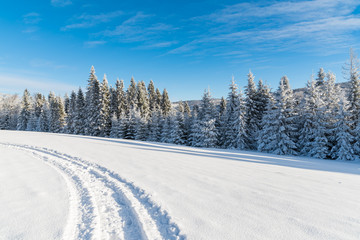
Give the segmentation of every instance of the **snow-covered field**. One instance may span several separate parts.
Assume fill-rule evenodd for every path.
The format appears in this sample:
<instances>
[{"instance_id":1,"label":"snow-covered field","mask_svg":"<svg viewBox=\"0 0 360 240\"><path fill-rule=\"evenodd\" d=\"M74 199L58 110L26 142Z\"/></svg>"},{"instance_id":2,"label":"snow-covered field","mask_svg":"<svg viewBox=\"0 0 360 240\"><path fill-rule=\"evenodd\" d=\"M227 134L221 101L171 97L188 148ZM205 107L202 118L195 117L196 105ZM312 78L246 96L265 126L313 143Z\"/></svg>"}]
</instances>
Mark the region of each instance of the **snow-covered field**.
<instances>
[{"instance_id":1,"label":"snow-covered field","mask_svg":"<svg viewBox=\"0 0 360 240\"><path fill-rule=\"evenodd\" d=\"M270 155L252 152L200 149L164 144L80 136L30 132L0 131L0 239L199 239L360 239L360 163L354 163Z\"/></svg>"}]
</instances>

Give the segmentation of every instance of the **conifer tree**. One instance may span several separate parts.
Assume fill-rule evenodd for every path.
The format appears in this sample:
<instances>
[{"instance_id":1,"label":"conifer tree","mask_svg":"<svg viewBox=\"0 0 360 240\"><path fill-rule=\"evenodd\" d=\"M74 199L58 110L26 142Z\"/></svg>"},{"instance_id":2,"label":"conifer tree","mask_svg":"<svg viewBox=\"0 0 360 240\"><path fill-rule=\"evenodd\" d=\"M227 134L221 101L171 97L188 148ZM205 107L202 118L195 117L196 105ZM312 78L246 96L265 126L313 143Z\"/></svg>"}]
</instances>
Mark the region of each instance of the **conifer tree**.
<instances>
[{"instance_id":1,"label":"conifer tree","mask_svg":"<svg viewBox=\"0 0 360 240\"><path fill-rule=\"evenodd\" d=\"M304 117L304 125L301 131L300 138L301 154L307 156L319 158L326 158L328 155L328 144L326 136L326 128L324 120L324 116L325 108L324 103L321 97L322 96L320 86L316 84L319 83L312 80L308 82L305 94L305 105L303 119Z\"/></svg>"},{"instance_id":2,"label":"conifer tree","mask_svg":"<svg viewBox=\"0 0 360 240\"><path fill-rule=\"evenodd\" d=\"M72 91L70 95L70 97L68 105L67 121L66 128L66 132L71 134L75 133L75 129L76 111L77 113L76 104L77 100L75 91Z\"/></svg>"},{"instance_id":3,"label":"conifer tree","mask_svg":"<svg viewBox=\"0 0 360 240\"><path fill-rule=\"evenodd\" d=\"M209 89L205 90L205 91L201 101L201 107L199 117L199 129L197 134L199 138L199 140L197 144L197 146L202 147L215 147L217 142L217 133L215 125L215 115L214 106L211 98L210 91Z\"/></svg>"},{"instance_id":4,"label":"conifer tree","mask_svg":"<svg viewBox=\"0 0 360 240\"><path fill-rule=\"evenodd\" d=\"M161 110L162 96L162 95L159 89L157 87L155 92L156 94L156 100L157 108Z\"/></svg>"},{"instance_id":5,"label":"conifer tree","mask_svg":"<svg viewBox=\"0 0 360 240\"><path fill-rule=\"evenodd\" d=\"M163 115L166 116L170 113L171 107L171 103L169 98L168 93L166 89L164 89L163 92L161 99L161 107Z\"/></svg>"},{"instance_id":6,"label":"conifer tree","mask_svg":"<svg viewBox=\"0 0 360 240\"><path fill-rule=\"evenodd\" d=\"M322 86L324 85L325 81L326 74L325 73L323 68L320 68L316 79L316 85L317 87Z\"/></svg>"},{"instance_id":7,"label":"conifer tree","mask_svg":"<svg viewBox=\"0 0 360 240\"><path fill-rule=\"evenodd\" d=\"M246 137L247 145L250 149L255 149L256 145L256 136L258 129L258 124L259 126L258 119L259 119L258 115L258 111L257 106L258 108L257 97L257 91L254 80L254 77L251 71L249 71L248 78L248 83L245 89L246 101L245 99L246 113L246 131L247 139Z\"/></svg>"},{"instance_id":8,"label":"conifer tree","mask_svg":"<svg viewBox=\"0 0 360 240\"><path fill-rule=\"evenodd\" d=\"M335 125L336 139L336 143L334 147L332 148L331 155L333 159L342 160L354 160L356 159L354 150L352 144L354 138L351 133L350 122L351 124L350 115L348 111L346 111L347 106L345 102L341 101L339 105L339 111L337 114L336 119L337 121Z\"/></svg>"},{"instance_id":9,"label":"conifer tree","mask_svg":"<svg viewBox=\"0 0 360 240\"><path fill-rule=\"evenodd\" d=\"M216 121L216 129L218 129L217 134L218 132L217 139L217 146L223 148L225 144L226 136L226 101L224 97L222 97L220 102L218 114Z\"/></svg>"},{"instance_id":10,"label":"conifer tree","mask_svg":"<svg viewBox=\"0 0 360 240\"><path fill-rule=\"evenodd\" d=\"M99 135L104 137L108 137L110 135L111 127L110 103L110 93L107 78L105 74L104 75L103 81L100 88L100 106L99 127L100 131Z\"/></svg>"},{"instance_id":11,"label":"conifer tree","mask_svg":"<svg viewBox=\"0 0 360 240\"><path fill-rule=\"evenodd\" d=\"M29 92L26 88L24 91L24 93L22 98L21 107L21 111L19 117L18 116L17 130L26 130L27 128L28 123L31 116L31 97Z\"/></svg>"},{"instance_id":12,"label":"conifer tree","mask_svg":"<svg viewBox=\"0 0 360 240\"><path fill-rule=\"evenodd\" d=\"M127 106L128 110L130 110L134 108L137 108L138 100L137 96L138 96L136 84L134 78L132 77L130 82L130 86L128 87L126 95L127 97Z\"/></svg>"},{"instance_id":13,"label":"conifer tree","mask_svg":"<svg viewBox=\"0 0 360 240\"><path fill-rule=\"evenodd\" d=\"M148 117L150 113L149 101L148 94L147 92L145 83L142 81L140 82L138 82L137 89L137 100L138 104L137 106L139 110L141 117L145 119L145 121Z\"/></svg>"},{"instance_id":14,"label":"conifer tree","mask_svg":"<svg viewBox=\"0 0 360 240\"><path fill-rule=\"evenodd\" d=\"M86 105L84 96L83 92L81 88L79 88L76 98L76 108L75 106L76 111L74 114L74 133L82 135L85 134L86 114Z\"/></svg>"},{"instance_id":15,"label":"conifer tree","mask_svg":"<svg viewBox=\"0 0 360 240\"><path fill-rule=\"evenodd\" d=\"M348 108L349 120L350 120L349 124L352 136L354 137L352 143L355 147L355 154L360 155L360 133L356 130L360 129L360 126L358 126L360 123L360 82L359 65L359 61L353 50L354 49L350 49L350 57L349 61L344 69L348 71L348 78L350 82L350 92L348 96L349 107Z\"/></svg>"},{"instance_id":16,"label":"conifer tree","mask_svg":"<svg viewBox=\"0 0 360 240\"><path fill-rule=\"evenodd\" d=\"M157 98L155 90L154 84L152 80L151 79L147 89L148 93L149 105L150 112L153 112L157 106L156 107L157 103Z\"/></svg>"},{"instance_id":17,"label":"conifer tree","mask_svg":"<svg viewBox=\"0 0 360 240\"><path fill-rule=\"evenodd\" d=\"M158 142L161 141L161 125L162 119L161 114L161 110L157 108L155 108L152 112L149 122L149 132L147 140L150 141Z\"/></svg>"},{"instance_id":18,"label":"conifer tree","mask_svg":"<svg viewBox=\"0 0 360 240\"><path fill-rule=\"evenodd\" d=\"M225 142L224 147L232 149L236 148L239 149L243 149L247 148L245 140L247 136L245 129L245 106L241 94L237 92L237 86L235 82L233 77L230 86L230 90L227 101L226 110L226 131Z\"/></svg>"},{"instance_id":19,"label":"conifer tree","mask_svg":"<svg viewBox=\"0 0 360 240\"><path fill-rule=\"evenodd\" d=\"M40 115L38 120L37 127L37 131L44 132L48 132L50 129L49 130L50 112L48 100L44 99L44 103L42 107Z\"/></svg>"}]
</instances>

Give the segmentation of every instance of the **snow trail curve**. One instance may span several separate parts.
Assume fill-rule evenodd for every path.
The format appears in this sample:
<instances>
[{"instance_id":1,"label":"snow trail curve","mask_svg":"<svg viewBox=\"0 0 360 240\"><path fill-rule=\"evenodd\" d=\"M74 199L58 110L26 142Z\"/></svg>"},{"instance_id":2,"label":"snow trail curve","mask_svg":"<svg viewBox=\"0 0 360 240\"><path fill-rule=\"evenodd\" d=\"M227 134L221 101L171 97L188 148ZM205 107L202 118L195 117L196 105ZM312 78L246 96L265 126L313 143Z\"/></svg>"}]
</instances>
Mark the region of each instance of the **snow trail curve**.
<instances>
[{"instance_id":1,"label":"snow trail curve","mask_svg":"<svg viewBox=\"0 0 360 240\"><path fill-rule=\"evenodd\" d=\"M97 164L88 162L80 158L71 156L54 150L26 145L20 145L5 143L0 143L5 146L29 152L49 165L54 168L63 176L69 189L69 203L70 207L68 221L63 234L63 239L172 239L186 239L185 235L180 234L180 230L178 226L170 220L168 213L155 204L143 190L137 187L131 182L127 181L119 175L108 169Z\"/></svg>"}]
</instances>

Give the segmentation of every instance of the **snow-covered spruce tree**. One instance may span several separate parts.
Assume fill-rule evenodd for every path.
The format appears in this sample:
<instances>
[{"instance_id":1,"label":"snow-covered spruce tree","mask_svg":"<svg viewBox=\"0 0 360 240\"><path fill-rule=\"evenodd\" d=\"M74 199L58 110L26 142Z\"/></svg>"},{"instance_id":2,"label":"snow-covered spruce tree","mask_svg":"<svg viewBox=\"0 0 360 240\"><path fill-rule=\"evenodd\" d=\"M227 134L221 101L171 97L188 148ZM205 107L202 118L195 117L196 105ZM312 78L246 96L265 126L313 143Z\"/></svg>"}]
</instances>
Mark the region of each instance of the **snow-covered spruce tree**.
<instances>
[{"instance_id":1,"label":"snow-covered spruce tree","mask_svg":"<svg viewBox=\"0 0 360 240\"><path fill-rule=\"evenodd\" d=\"M258 151L265 152L273 152L277 147L277 143L278 137L277 135L279 126L278 117L279 112L277 108L276 99L272 96L274 95L270 94L268 101L266 110L264 114L261 122L262 124L262 128L259 132L257 136L257 147Z\"/></svg>"},{"instance_id":2,"label":"snow-covered spruce tree","mask_svg":"<svg viewBox=\"0 0 360 240\"><path fill-rule=\"evenodd\" d=\"M246 139L246 145L247 145L249 149L255 149L256 147L256 136L258 129L258 124L259 126L258 119L259 119L258 114L259 113L257 107L258 107L257 100L257 91L254 80L254 76L251 71L249 71L248 76L248 83L246 87L245 88L245 96L246 94L245 102L246 112L245 116L246 120L246 128L245 126L247 138Z\"/></svg>"},{"instance_id":3,"label":"snow-covered spruce tree","mask_svg":"<svg viewBox=\"0 0 360 240\"><path fill-rule=\"evenodd\" d=\"M81 88L79 88L76 98L76 108L75 106L76 112L73 114L75 115L74 124L74 133L82 135L85 134L86 118L86 105L84 96L83 92Z\"/></svg>"},{"instance_id":4,"label":"snow-covered spruce tree","mask_svg":"<svg viewBox=\"0 0 360 240\"><path fill-rule=\"evenodd\" d=\"M330 155L331 149L335 146L336 142L336 136L335 127L336 119L336 115L339 111L339 89L335 84L335 80L336 78L334 74L329 72L327 75L327 79L325 83L324 94L323 96L325 108L324 111L324 121L326 129L325 135L327 139L328 147L327 145L329 155L328 156L328 157L332 157Z\"/></svg>"},{"instance_id":5,"label":"snow-covered spruce tree","mask_svg":"<svg viewBox=\"0 0 360 240\"><path fill-rule=\"evenodd\" d=\"M200 146L200 120L201 122L199 115L200 110L198 105L194 105L193 107L191 116L190 121L190 134L188 142L189 147L190 146Z\"/></svg>"},{"instance_id":6,"label":"snow-covered spruce tree","mask_svg":"<svg viewBox=\"0 0 360 240\"><path fill-rule=\"evenodd\" d=\"M124 81L122 80L117 79L113 93L112 91L111 106L112 110L111 111L112 115L114 112L116 116L119 120L121 113L126 111L126 99L124 87Z\"/></svg>"},{"instance_id":7,"label":"snow-covered spruce tree","mask_svg":"<svg viewBox=\"0 0 360 240\"><path fill-rule=\"evenodd\" d=\"M149 122L149 132L147 140L148 141L160 142L161 140L161 123L162 121L161 110L156 107L155 107L152 112Z\"/></svg>"},{"instance_id":8,"label":"snow-covered spruce tree","mask_svg":"<svg viewBox=\"0 0 360 240\"><path fill-rule=\"evenodd\" d=\"M182 101L180 101L178 105L178 108L176 112L172 114L172 120L171 118L172 124L172 126L170 134L172 139L171 142L175 144L183 145L186 143L185 128L184 109L184 107Z\"/></svg>"},{"instance_id":9,"label":"snow-covered spruce tree","mask_svg":"<svg viewBox=\"0 0 360 240\"><path fill-rule=\"evenodd\" d=\"M184 131L185 145L190 145L190 141L191 127L191 111L188 102L184 102L183 107L184 105Z\"/></svg>"},{"instance_id":10,"label":"snow-covered spruce tree","mask_svg":"<svg viewBox=\"0 0 360 240\"><path fill-rule=\"evenodd\" d=\"M127 107L128 111L129 111L134 108L137 108L138 100L137 96L138 96L136 84L134 78L132 77L130 82L130 86L128 88L126 93L127 101Z\"/></svg>"},{"instance_id":11,"label":"snow-covered spruce tree","mask_svg":"<svg viewBox=\"0 0 360 240\"><path fill-rule=\"evenodd\" d=\"M11 96L6 96L1 99L0 104L1 114L0 112L1 117L0 126L1 124L0 129L15 130L17 127L18 118L20 110L20 105L18 102L18 96L16 95L9 95Z\"/></svg>"},{"instance_id":12,"label":"snow-covered spruce tree","mask_svg":"<svg viewBox=\"0 0 360 240\"><path fill-rule=\"evenodd\" d=\"M41 112L42 107L44 100L44 98L42 94L38 93L34 95L33 108L32 106L31 116L28 122L27 129L25 130L30 131L36 131L37 129L37 125Z\"/></svg>"},{"instance_id":13,"label":"snow-covered spruce tree","mask_svg":"<svg viewBox=\"0 0 360 240\"><path fill-rule=\"evenodd\" d=\"M267 112L263 120L263 131L259 134L258 143L258 150L261 151L268 152L280 155L297 155L297 148L296 144L293 140L294 133L297 129L294 127L293 102L293 94L286 76L281 78L279 88L277 92L275 97L275 101L271 99L269 102Z\"/></svg>"},{"instance_id":14,"label":"snow-covered spruce tree","mask_svg":"<svg viewBox=\"0 0 360 240\"><path fill-rule=\"evenodd\" d=\"M217 138L217 146L221 148L223 148L225 144L226 136L226 101L224 97L222 97L219 105L217 118L216 119Z\"/></svg>"},{"instance_id":15,"label":"snow-covered spruce tree","mask_svg":"<svg viewBox=\"0 0 360 240\"><path fill-rule=\"evenodd\" d=\"M342 160L355 160L356 158L354 150L352 144L354 138L351 133L350 123L352 122L348 119L350 119L350 115L346 108L347 108L346 103L346 102L341 101L339 105L339 110L336 116L337 121L335 125L336 139L336 143L334 147L333 147L331 151L331 155L333 159Z\"/></svg>"},{"instance_id":16,"label":"snow-covered spruce tree","mask_svg":"<svg viewBox=\"0 0 360 240\"><path fill-rule=\"evenodd\" d=\"M66 121L67 122L66 127L66 132L71 134L75 133L75 129L76 111L76 104L77 98L76 100L76 95L75 91L72 91L70 95L68 106L68 110Z\"/></svg>"},{"instance_id":17,"label":"snow-covered spruce tree","mask_svg":"<svg viewBox=\"0 0 360 240\"><path fill-rule=\"evenodd\" d=\"M49 131L51 132L58 133L63 132L65 125L66 127L66 123L65 119L66 115L64 105L60 97L55 97L55 95L51 92L49 95L50 114L49 125Z\"/></svg>"},{"instance_id":18,"label":"snow-covered spruce tree","mask_svg":"<svg viewBox=\"0 0 360 240\"><path fill-rule=\"evenodd\" d=\"M169 113L166 117L165 115L162 122L162 129L161 138L161 142L168 143L172 143L171 135L172 119L172 115L171 117Z\"/></svg>"},{"instance_id":19,"label":"snow-covered spruce tree","mask_svg":"<svg viewBox=\"0 0 360 240\"><path fill-rule=\"evenodd\" d=\"M70 99L67 93L65 93L64 100L64 110L67 116L68 112L69 114L70 103Z\"/></svg>"},{"instance_id":20,"label":"snow-covered spruce tree","mask_svg":"<svg viewBox=\"0 0 360 240\"><path fill-rule=\"evenodd\" d=\"M258 83L256 96L256 100L255 102L257 106L256 108L257 110L257 130L258 128L256 135L256 148L257 150L258 137L259 133L262 129L263 125L262 124L262 120L267 108L268 103L271 96L270 90L268 86L263 84L263 81L260 79Z\"/></svg>"},{"instance_id":21,"label":"snow-covered spruce tree","mask_svg":"<svg viewBox=\"0 0 360 240\"><path fill-rule=\"evenodd\" d=\"M130 112L127 113L123 112L122 112L118 120L118 124L117 122L118 128L118 134L117 132L118 138L124 139L126 137L128 128L128 122L129 118L128 115Z\"/></svg>"},{"instance_id":22,"label":"snow-covered spruce tree","mask_svg":"<svg viewBox=\"0 0 360 240\"><path fill-rule=\"evenodd\" d=\"M146 140L148 137L149 132L147 131L149 130L148 121L145 117L141 117L141 113L140 112L140 116L137 123L136 130L135 139L137 140L146 141Z\"/></svg>"},{"instance_id":23,"label":"snow-covered spruce tree","mask_svg":"<svg viewBox=\"0 0 360 240\"><path fill-rule=\"evenodd\" d=\"M115 111L112 115L111 120L112 124L111 122L111 126L110 137L113 138L120 138L119 131L120 133L120 122L118 116L117 118Z\"/></svg>"},{"instance_id":24,"label":"snow-covered spruce tree","mask_svg":"<svg viewBox=\"0 0 360 240\"><path fill-rule=\"evenodd\" d=\"M88 135L95 136L99 136L101 132L101 120L100 122L101 114L101 110L102 106L101 102L101 98L100 83L95 75L95 72L91 72L90 76L89 80L90 78L89 84L87 93L86 98L86 113L85 115L87 116L86 120L86 124L87 128L85 130L85 134Z\"/></svg>"},{"instance_id":25,"label":"snow-covered spruce tree","mask_svg":"<svg viewBox=\"0 0 360 240\"><path fill-rule=\"evenodd\" d=\"M199 114L199 127L198 134L199 140L197 144L198 147L215 147L217 142L217 133L215 125L215 110L211 97L210 91L208 88L206 91L205 89L201 102L201 108Z\"/></svg>"},{"instance_id":26,"label":"snow-covered spruce tree","mask_svg":"<svg viewBox=\"0 0 360 240\"><path fill-rule=\"evenodd\" d=\"M42 132L47 132L51 129L49 129L50 117L50 109L48 101L44 98L44 102L41 111L38 121L36 130Z\"/></svg>"},{"instance_id":27,"label":"snow-covered spruce tree","mask_svg":"<svg viewBox=\"0 0 360 240\"><path fill-rule=\"evenodd\" d=\"M305 93L305 104L303 113L304 125L301 130L300 135L300 139L299 143L300 149L300 154L307 156L325 159L328 155L328 144L326 136L326 128L324 120L324 116L325 108L324 103L322 97L320 86L313 79L308 82Z\"/></svg>"},{"instance_id":28,"label":"snow-covered spruce tree","mask_svg":"<svg viewBox=\"0 0 360 240\"><path fill-rule=\"evenodd\" d=\"M111 126L110 103L110 92L106 75L104 74L103 82L102 83L100 89L100 103L101 107L100 108L99 125L99 129L100 131L99 136L106 137L110 136Z\"/></svg>"},{"instance_id":29,"label":"snow-covered spruce tree","mask_svg":"<svg viewBox=\"0 0 360 240\"><path fill-rule=\"evenodd\" d=\"M325 73L323 68L320 68L316 79L316 86L318 87L324 85L325 81L326 74Z\"/></svg>"},{"instance_id":30,"label":"snow-covered spruce tree","mask_svg":"<svg viewBox=\"0 0 360 240\"><path fill-rule=\"evenodd\" d=\"M137 106L140 112L141 117L146 121L146 120L149 116L150 112L149 101L148 95L145 83L142 81L137 83L137 98L138 102Z\"/></svg>"},{"instance_id":31,"label":"snow-covered spruce tree","mask_svg":"<svg viewBox=\"0 0 360 240\"><path fill-rule=\"evenodd\" d=\"M134 107L132 108L131 108L128 115L126 121L124 121L126 128L125 139L135 139L136 137L137 130L141 116L140 117L140 112Z\"/></svg>"},{"instance_id":32,"label":"snow-covered spruce tree","mask_svg":"<svg viewBox=\"0 0 360 240\"><path fill-rule=\"evenodd\" d=\"M171 109L171 103L169 98L168 93L166 89L165 90L164 88L163 93L161 97L161 107L163 115L166 116L170 113Z\"/></svg>"},{"instance_id":33,"label":"snow-covered spruce tree","mask_svg":"<svg viewBox=\"0 0 360 240\"><path fill-rule=\"evenodd\" d=\"M31 110L32 112L31 105L31 97L29 92L26 88L24 91L24 93L22 98L21 107L21 111L19 117L18 116L17 130L26 130L27 128L28 123L31 116Z\"/></svg>"},{"instance_id":34,"label":"snow-covered spruce tree","mask_svg":"<svg viewBox=\"0 0 360 240\"><path fill-rule=\"evenodd\" d=\"M163 110L161 109L162 95L159 89L157 87L155 91L156 95L156 103L158 107L158 109Z\"/></svg>"},{"instance_id":35,"label":"snow-covered spruce tree","mask_svg":"<svg viewBox=\"0 0 360 240\"><path fill-rule=\"evenodd\" d=\"M233 77L230 86L230 91L228 95L226 109L226 132L225 145L224 143L225 148L236 149L243 149L247 148L246 141L245 142L246 137L245 124L245 104L242 97L242 94L237 92L237 86L235 82Z\"/></svg>"},{"instance_id":36,"label":"snow-covered spruce tree","mask_svg":"<svg viewBox=\"0 0 360 240\"><path fill-rule=\"evenodd\" d=\"M147 88L149 102L149 106L150 112L151 114L157 107L157 99L156 95L155 88L154 84L152 80L150 80L150 82Z\"/></svg>"},{"instance_id":37,"label":"snow-covered spruce tree","mask_svg":"<svg viewBox=\"0 0 360 240\"><path fill-rule=\"evenodd\" d=\"M350 82L350 92L348 98L349 105L348 109L349 119L349 124L352 136L354 137L352 143L354 146L355 154L360 155L360 135L358 130L360 129L360 82L359 65L359 61L353 50L354 49L350 49L350 57L349 61L344 68L348 73L348 78Z\"/></svg>"}]
</instances>

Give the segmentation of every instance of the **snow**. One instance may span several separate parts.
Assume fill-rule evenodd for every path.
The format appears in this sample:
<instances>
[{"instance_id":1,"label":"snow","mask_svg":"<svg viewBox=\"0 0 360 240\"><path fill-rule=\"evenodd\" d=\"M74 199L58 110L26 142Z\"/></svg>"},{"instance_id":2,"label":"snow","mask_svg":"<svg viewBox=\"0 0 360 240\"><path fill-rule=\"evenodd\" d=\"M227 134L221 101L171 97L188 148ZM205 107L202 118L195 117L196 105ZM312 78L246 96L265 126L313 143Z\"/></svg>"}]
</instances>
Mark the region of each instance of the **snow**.
<instances>
[{"instance_id":1,"label":"snow","mask_svg":"<svg viewBox=\"0 0 360 240\"><path fill-rule=\"evenodd\" d=\"M195 148L165 144L116 139L46 133L11 131L0 131L0 239L56 239L62 237L66 239L116 239L115 235L122 239L276 239L360 239L360 163L323 160L300 157L290 157L252 152Z\"/></svg>"}]
</instances>

